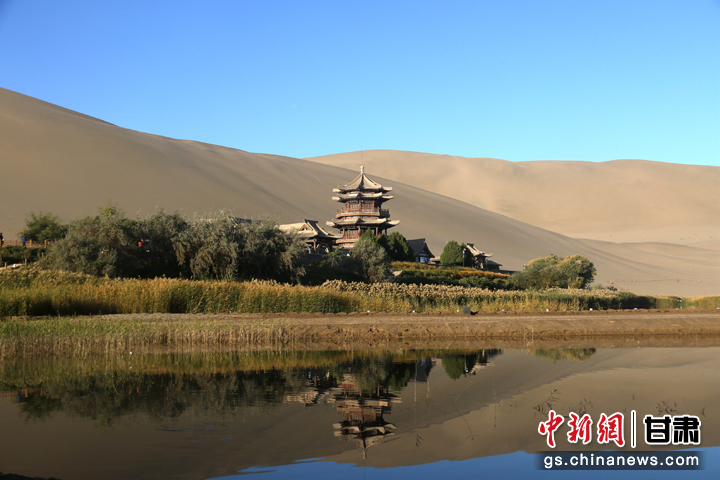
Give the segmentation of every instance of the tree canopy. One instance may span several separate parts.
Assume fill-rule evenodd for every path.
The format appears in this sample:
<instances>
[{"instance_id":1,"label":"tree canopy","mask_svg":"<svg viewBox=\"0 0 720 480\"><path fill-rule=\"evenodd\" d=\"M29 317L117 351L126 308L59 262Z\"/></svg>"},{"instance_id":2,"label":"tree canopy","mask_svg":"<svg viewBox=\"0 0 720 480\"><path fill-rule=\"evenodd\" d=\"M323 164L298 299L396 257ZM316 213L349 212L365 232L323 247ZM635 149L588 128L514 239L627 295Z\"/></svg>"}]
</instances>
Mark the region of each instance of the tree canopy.
<instances>
[{"instance_id":1,"label":"tree canopy","mask_svg":"<svg viewBox=\"0 0 720 480\"><path fill-rule=\"evenodd\" d=\"M49 249L46 264L53 268L99 276L106 275L112 277L132 277L137 275L140 268L140 264L135 245L136 231L137 226L135 222L125 218L124 212L113 206L108 206L100 210L98 215L85 217L71 224L65 237L57 242Z\"/></svg>"},{"instance_id":2,"label":"tree canopy","mask_svg":"<svg viewBox=\"0 0 720 480\"><path fill-rule=\"evenodd\" d=\"M593 263L587 258L581 255L571 255L564 258L551 254L551 255L533 260L526 265L525 269L512 275L511 282L516 288L538 290L552 288L584 288L591 284L596 273Z\"/></svg>"},{"instance_id":3,"label":"tree canopy","mask_svg":"<svg viewBox=\"0 0 720 480\"><path fill-rule=\"evenodd\" d=\"M297 235L285 233L278 229L276 223L268 219L255 222L239 222L225 211L198 217L191 224L178 213L169 214L161 210L143 220L129 220L117 206L109 205L100 210L99 215L86 217L72 224L65 238L55 243L49 250L45 264L51 268L114 277L126 277L185 276L203 279L272 279L282 281L297 281L304 271L299 262L305 249L304 242Z\"/></svg>"},{"instance_id":4,"label":"tree canopy","mask_svg":"<svg viewBox=\"0 0 720 480\"><path fill-rule=\"evenodd\" d=\"M21 236L25 236L28 240L38 242L59 240L65 236L68 230L69 226L60 223L59 219L55 214L39 212L40 213L31 212L29 217L26 221L26 226L20 233Z\"/></svg>"},{"instance_id":5,"label":"tree canopy","mask_svg":"<svg viewBox=\"0 0 720 480\"><path fill-rule=\"evenodd\" d=\"M474 259L471 253L467 249L465 243L459 244L454 240L450 240L445 246L440 258L441 263L445 265L457 265L474 266Z\"/></svg>"},{"instance_id":6,"label":"tree canopy","mask_svg":"<svg viewBox=\"0 0 720 480\"><path fill-rule=\"evenodd\" d=\"M350 253L355 272L367 282L384 282L392 279L392 272L390 266L390 258L383 247L380 246L378 241L371 231L367 230L355 244Z\"/></svg>"},{"instance_id":7,"label":"tree canopy","mask_svg":"<svg viewBox=\"0 0 720 480\"><path fill-rule=\"evenodd\" d=\"M415 257L411 248L406 238L400 232L394 232L389 235L383 234L378 239L379 245L383 247L392 261L414 261Z\"/></svg>"}]
</instances>

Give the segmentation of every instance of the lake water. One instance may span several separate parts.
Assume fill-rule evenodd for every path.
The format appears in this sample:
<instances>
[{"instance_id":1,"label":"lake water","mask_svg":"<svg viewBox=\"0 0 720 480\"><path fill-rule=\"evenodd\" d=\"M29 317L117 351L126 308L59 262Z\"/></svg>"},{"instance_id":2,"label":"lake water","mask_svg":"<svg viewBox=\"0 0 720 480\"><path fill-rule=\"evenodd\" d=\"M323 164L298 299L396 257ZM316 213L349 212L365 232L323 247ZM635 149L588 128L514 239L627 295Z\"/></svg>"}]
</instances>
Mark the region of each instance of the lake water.
<instances>
[{"instance_id":1,"label":"lake water","mask_svg":"<svg viewBox=\"0 0 720 480\"><path fill-rule=\"evenodd\" d=\"M668 348L606 348L429 350L152 354L103 357L26 359L0 362L0 472L65 480L170 478L174 479L251 478L486 478L568 478L572 477L605 478L610 474L622 478L719 478L720 468L720 347ZM545 471L539 452L551 451L538 429L552 410L566 419L555 434L556 451L591 454L608 449L629 452L700 452L702 471ZM643 416L695 417L700 420L700 445L646 445ZM608 415L623 413L625 447L598 443L596 428L602 414ZM586 445L567 442L569 412L592 418L592 440ZM631 412L636 413L636 448L631 448Z\"/></svg>"}]
</instances>

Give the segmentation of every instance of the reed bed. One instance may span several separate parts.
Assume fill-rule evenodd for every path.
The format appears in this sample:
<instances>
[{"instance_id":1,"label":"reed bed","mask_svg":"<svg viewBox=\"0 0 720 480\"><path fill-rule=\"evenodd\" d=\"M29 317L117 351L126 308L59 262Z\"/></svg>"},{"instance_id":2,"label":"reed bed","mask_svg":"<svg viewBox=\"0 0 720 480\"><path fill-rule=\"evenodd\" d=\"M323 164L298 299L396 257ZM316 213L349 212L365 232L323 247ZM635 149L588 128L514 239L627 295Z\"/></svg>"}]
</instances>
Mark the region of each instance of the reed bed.
<instances>
[{"instance_id":1,"label":"reed bed","mask_svg":"<svg viewBox=\"0 0 720 480\"><path fill-rule=\"evenodd\" d=\"M445 310L454 311L466 305L478 312L517 311L570 311L644 308L659 308L663 309L678 308L699 308L708 309L720 306L720 296L685 299L678 297L648 296L635 295L628 292L620 292L603 289L551 289L539 291L492 291L485 289L470 287L442 285L386 284L367 284L356 282L329 281L321 286L342 293L351 293L359 297L371 297L392 308L385 311L405 311L414 310L419 312Z\"/></svg>"},{"instance_id":2,"label":"reed bed","mask_svg":"<svg viewBox=\"0 0 720 480\"><path fill-rule=\"evenodd\" d=\"M329 313L368 311L383 312L400 312L455 311L467 305L478 312L511 311L568 311L640 308L699 308L710 309L720 307L720 296L687 298L642 296L606 290L554 289L542 291L491 291L486 289L459 286L399 284L392 283L372 284L338 281L328 281L318 287L282 284L271 282L202 281L160 278L152 279L112 279L30 268L22 270L0 273L0 317L17 316L61 316L130 313Z\"/></svg>"},{"instance_id":3,"label":"reed bed","mask_svg":"<svg viewBox=\"0 0 720 480\"><path fill-rule=\"evenodd\" d=\"M426 276L439 276L457 279L471 277L483 277L491 279L509 279L509 275L466 267L444 267L417 263L409 262L393 262L392 265L393 270L400 270L408 272L421 272L426 274Z\"/></svg>"},{"instance_id":4,"label":"reed bed","mask_svg":"<svg viewBox=\"0 0 720 480\"><path fill-rule=\"evenodd\" d=\"M152 321L137 319L109 319L81 317L42 317L29 319L9 319L0 321L0 357L15 357L29 355L87 355L99 353L112 353L132 351L136 347L153 347L190 348L199 345L210 348L217 347L259 345L285 347L301 339L284 329L281 320L255 321L237 321L209 319L196 319L177 321L162 320Z\"/></svg>"}]
</instances>

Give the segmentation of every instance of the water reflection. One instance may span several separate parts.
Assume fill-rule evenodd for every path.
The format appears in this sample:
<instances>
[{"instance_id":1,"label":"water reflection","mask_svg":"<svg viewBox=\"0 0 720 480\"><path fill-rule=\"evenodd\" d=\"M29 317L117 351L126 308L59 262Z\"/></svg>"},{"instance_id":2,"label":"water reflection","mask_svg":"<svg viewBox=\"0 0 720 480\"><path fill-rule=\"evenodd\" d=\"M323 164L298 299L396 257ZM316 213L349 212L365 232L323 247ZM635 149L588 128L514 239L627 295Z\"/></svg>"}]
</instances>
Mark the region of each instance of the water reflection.
<instances>
[{"instance_id":1,"label":"water reflection","mask_svg":"<svg viewBox=\"0 0 720 480\"><path fill-rule=\"evenodd\" d=\"M256 466L285 465L304 458L322 458L338 464L359 464L383 468L547 450L536 428L551 409L566 416L569 411L592 414L637 411L639 415L678 412L702 416L704 447L720 444L717 400L720 389L720 348L613 349L569 348L549 350L452 350L289 352L235 352L133 355L76 359L44 358L0 362L0 422L4 433L0 441L0 471L61 478L158 478L159 472L182 479L218 477ZM560 450L583 448L559 438Z\"/></svg>"},{"instance_id":2,"label":"water reflection","mask_svg":"<svg viewBox=\"0 0 720 480\"><path fill-rule=\"evenodd\" d=\"M281 354L273 361L268 361L268 353L250 354L210 354L178 356L170 355L124 358L90 359L88 363L62 359L19 360L3 364L0 377L0 392L9 393L27 421L49 419L56 411L91 420L99 425L110 426L123 416L142 413L154 419L175 418L190 410L196 415L223 416L250 408L269 413L284 402L300 402L307 406L316 404L327 395L330 403L340 405L341 400L366 405L371 400L398 398L394 393L403 389L413 377L415 381L426 381L435 363L435 358L441 358L446 372L453 379L475 374L495 356L500 354L501 350L422 352L363 352L356 354L337 352L323 352L306 359L307 366L298 358ZM284 359L291 365L285 368Z\"/></svg>"}]
</instances>

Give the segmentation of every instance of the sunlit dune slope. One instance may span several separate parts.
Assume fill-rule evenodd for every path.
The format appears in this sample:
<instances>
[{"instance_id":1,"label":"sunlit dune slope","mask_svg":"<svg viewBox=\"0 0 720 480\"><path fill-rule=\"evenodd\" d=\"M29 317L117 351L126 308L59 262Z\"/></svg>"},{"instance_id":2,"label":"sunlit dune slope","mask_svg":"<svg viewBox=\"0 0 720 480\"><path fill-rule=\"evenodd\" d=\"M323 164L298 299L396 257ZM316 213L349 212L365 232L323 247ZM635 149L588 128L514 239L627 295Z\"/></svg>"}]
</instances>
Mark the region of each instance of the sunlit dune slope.
<instances>
[{"instance_id":1,"label":"sunlit dune slope","mask_svg":"<svg viewBox=\"0 0 720 480\"><path fill-rule=\"evenodd\" d=\"M339 205L330 199L332 188L350 181L357 175L357 168L350 170L294 158L252 153L198 142L172 139L129 130L11 91L0 89L0 163L3 167L0 183L0 230L8 241L14 237L31 211L50 211L69 221L78 216L95 213L98 207L110 201L115 202L130 215L144 217L160 205L171 211L179 210L186 215L230 207L237 216L256 217L270 215L282 222L296 222L304 219L331 220ZM426 237L433 252L438 256L447 240L473 242L480 248L494 254L492 258L510 269L519 269L531 259L551 253L562 255L585 253L598 267L598 281L613 281L636 292L672 293L687 295L718 293L718 269L720 252L708 249L670 245L659 248L576 240L463 202L388 179L367 166L369 177L394 188L395 199L388 204L393 218L401 220L398 230L409 238Z\"/></svg>"},{"instance_id":2,"label":"sunlit dune slope","mask_svg":"<svg viewBox=\"0 0 720 480\"><path fill-rule=\"evenodd\" d=\"M555 161L512 162L490 158L472 158L388 150L373 150L316 157L308 160L352 169L363 162L367 169L385 177L457 199L544 228L577 238L588 238L617 242L666 242L714 248L720 247L720 167L684 165L638 160L619 160L599 163Z\"/></svg>"}]
</instances>

